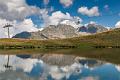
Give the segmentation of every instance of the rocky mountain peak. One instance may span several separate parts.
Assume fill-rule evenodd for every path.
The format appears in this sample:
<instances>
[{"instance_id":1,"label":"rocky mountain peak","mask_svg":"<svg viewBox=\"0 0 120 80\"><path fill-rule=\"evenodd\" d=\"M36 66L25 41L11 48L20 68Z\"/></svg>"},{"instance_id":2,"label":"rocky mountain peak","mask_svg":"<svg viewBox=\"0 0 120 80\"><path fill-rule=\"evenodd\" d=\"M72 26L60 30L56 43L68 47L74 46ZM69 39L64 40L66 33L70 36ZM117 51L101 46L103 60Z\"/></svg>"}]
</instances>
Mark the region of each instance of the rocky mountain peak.
<instances>
[{"instance_id":1,"label":"rocky mountain peak","mask_svg":"<svg viewBox=\"0 0 120 80\"><path fill-rule=\"evenodd\" d=\"M61 38L59 39L64 38L69 38L78 36L76 32L75 28L69 25L61 24L60 24L56 26L55 25L51 25L47 27L46 26L43 30L35 32L29 32L27 34L29 33L30 34L29 38L28 36L24 38L38 39L57 39ZM21 37L23 33L19 33L21 34L16 34L18 35L14 36L14 38L19 38L17 37L21 38L23 37ZM18 36L19 35L21 36Z\"/></svg>"}]
</instances>

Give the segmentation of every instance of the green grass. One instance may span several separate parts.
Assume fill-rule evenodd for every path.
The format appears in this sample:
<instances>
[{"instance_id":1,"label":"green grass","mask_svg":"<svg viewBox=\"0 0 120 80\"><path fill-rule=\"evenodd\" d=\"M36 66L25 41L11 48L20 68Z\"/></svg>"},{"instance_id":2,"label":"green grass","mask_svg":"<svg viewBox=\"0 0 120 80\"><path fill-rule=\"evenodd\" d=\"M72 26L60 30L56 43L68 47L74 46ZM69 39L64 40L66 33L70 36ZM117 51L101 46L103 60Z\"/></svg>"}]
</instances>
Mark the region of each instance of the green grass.
<instances>
[{"instance_id":1,"label":"green grass","mask_svg":"<svg viewBox=\"0 0 120 80\"><path fill-rule=\"evenodd\" d=\"M106 32L93 35L81 37L70 38L66 39L62 39L48 40L32 40L26 39L28 40L24 39L0 39L0 48L5 47L9 47L9 46L11 47L12 45L13 48L17 46L27 47L30 48L28 47L33 47L38 48L38 47L42 49L45 48L54 48L52 49L57 48L93 48L93 46L120 46L120 29L116 29L116 30Z\"/></svg>"}]
</instances>

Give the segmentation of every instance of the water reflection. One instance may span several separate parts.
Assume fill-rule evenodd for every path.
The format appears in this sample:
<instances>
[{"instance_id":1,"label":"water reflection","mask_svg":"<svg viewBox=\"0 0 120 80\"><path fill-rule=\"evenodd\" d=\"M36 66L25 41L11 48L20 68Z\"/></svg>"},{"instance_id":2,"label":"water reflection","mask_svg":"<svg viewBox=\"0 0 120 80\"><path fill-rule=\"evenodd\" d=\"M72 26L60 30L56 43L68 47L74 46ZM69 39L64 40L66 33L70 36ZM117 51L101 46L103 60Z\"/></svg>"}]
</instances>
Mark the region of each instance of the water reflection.
<instances>
[{"instance_id":1,"label":"water reflection","mask_svg":"<svg viewBox=\"0 0 120 80\"><path fill-rule=\"evenodd\" d=\"M0 80L120 80L120 67L117 65L115 65L108 63L103 62L96 60L84 58L71 55L53 54L42 54L38 55L10 55L8 58L8 55L0 55ZM12 66L9 68L4 66L7 65ZM8 59L9 57L9 61L8 63Z\"/></svg>"}]
</instances>

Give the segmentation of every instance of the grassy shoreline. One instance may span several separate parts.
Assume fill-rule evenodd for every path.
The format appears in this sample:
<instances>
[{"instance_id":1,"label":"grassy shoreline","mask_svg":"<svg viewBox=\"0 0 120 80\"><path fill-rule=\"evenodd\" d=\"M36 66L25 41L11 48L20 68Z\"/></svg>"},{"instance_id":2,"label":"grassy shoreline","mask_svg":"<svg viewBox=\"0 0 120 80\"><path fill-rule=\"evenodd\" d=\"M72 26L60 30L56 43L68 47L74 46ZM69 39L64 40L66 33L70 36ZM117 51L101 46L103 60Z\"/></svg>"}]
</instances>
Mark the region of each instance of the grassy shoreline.
<instances>
[{"instance_id":1,"label":"grassy shoreline","mask_svg":"<svg viewBox=\"0 0 120 80\"><path fill-rule=\"evenodd\" d=\"M21 49L17 50L19 49L13 50L14 49L10 50L0 50L0 54L3 55L23 55L27 54L28 55L43 54L61 54L65 55L63 54L68 55L73 55L83 57L89 58L96 59L112 63L116 64L120 64L120 50L118 49L94 49L90 48L92 49L88 48L90 49L29 49L19 50Z\"/></svg>"}]
</instances>

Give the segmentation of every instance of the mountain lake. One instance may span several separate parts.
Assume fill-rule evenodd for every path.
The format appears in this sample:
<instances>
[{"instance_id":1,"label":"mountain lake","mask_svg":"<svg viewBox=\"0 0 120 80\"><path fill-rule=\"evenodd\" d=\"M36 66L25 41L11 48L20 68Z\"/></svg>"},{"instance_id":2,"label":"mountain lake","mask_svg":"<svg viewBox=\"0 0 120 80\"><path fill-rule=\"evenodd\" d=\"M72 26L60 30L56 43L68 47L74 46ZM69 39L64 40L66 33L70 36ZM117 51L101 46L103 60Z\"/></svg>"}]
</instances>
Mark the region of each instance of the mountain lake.
<instances>
[{"instance_id":1,"label":"mountain lake","mask_svg":"<svg viewBox=\"0 0 120 80\"><path fill-rule=\"evenodd\" d=\"M81 57L79 55L65 54L58 53L57 51L53 53L52 51L45 53L41 53L43 52L32 54L34 53L28 55L29 51L27 52L23 52L16 54L1 54L0 57L0 80L120 80L120 65L111 63L110 62L98 60L93 58Z\"/></svg>"}]
</instances>

